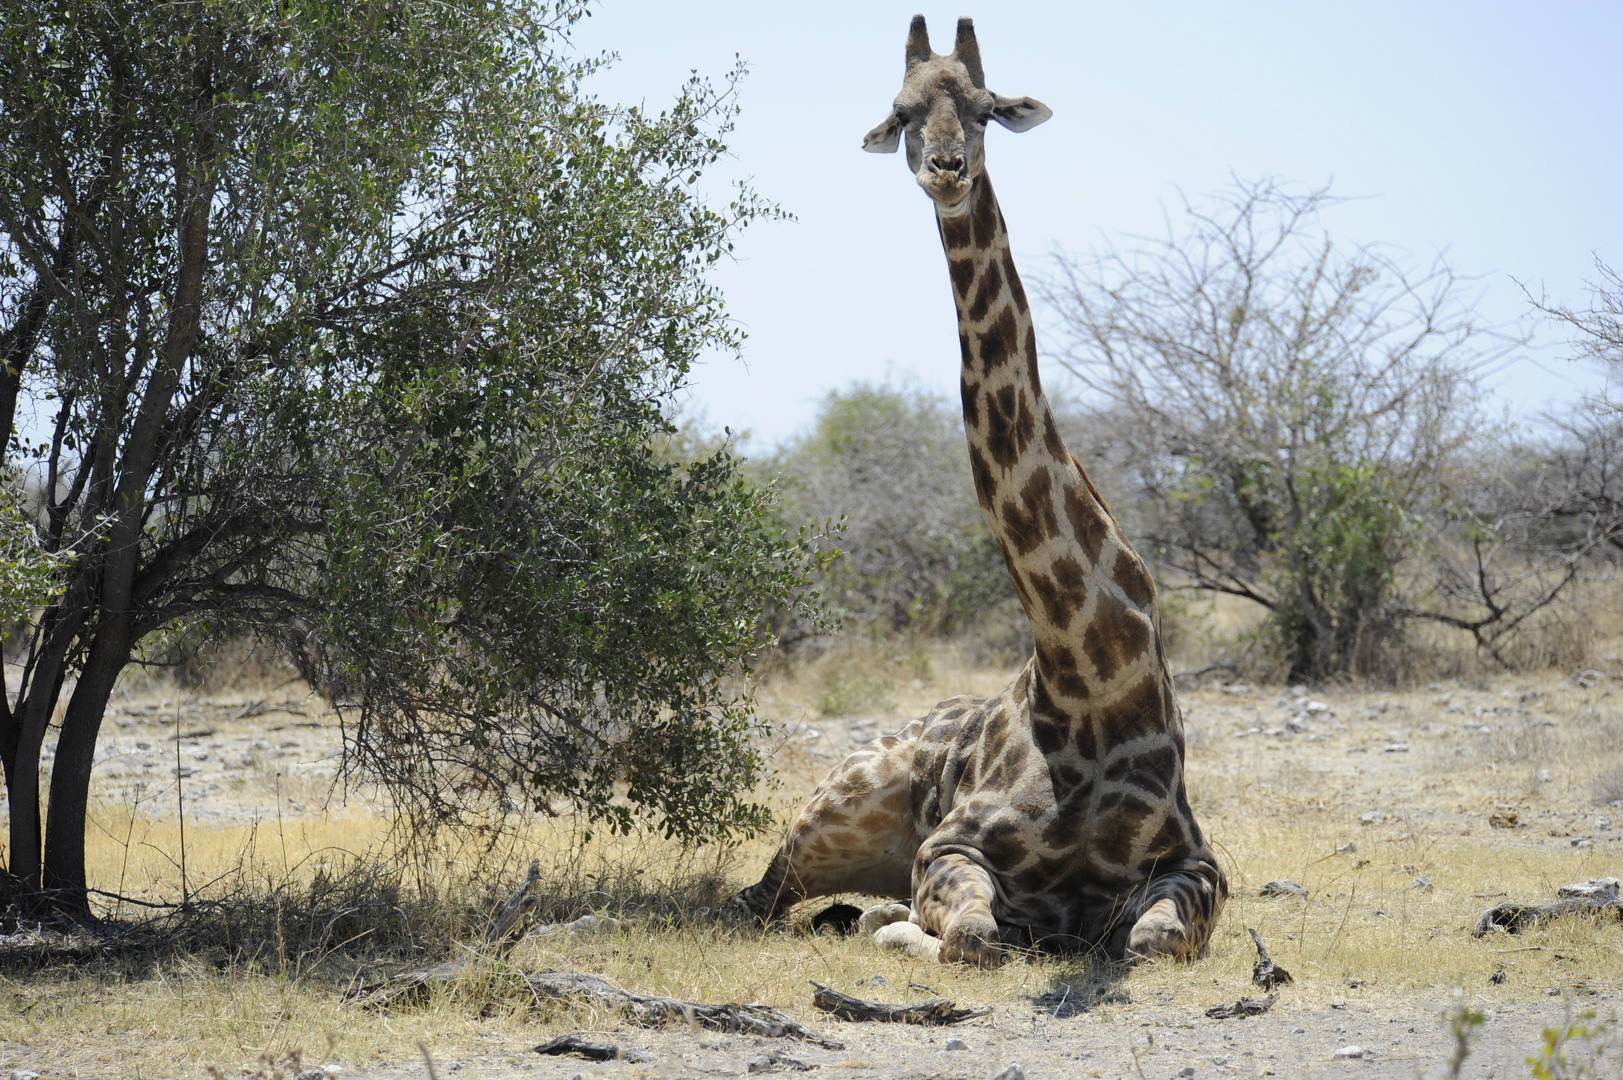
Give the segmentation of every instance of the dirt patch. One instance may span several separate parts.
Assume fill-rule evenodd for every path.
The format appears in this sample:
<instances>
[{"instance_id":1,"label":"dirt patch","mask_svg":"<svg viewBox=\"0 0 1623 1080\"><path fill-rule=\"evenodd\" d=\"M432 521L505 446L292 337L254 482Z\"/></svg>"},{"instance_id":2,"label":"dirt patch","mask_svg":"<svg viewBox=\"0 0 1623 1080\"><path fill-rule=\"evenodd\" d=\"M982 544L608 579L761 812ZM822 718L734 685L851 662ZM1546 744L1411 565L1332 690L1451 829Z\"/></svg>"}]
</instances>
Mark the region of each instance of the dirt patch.
<instances>
[{"instance_id":1,"label":"dirt patch","mask_svg":"<svg viewBox=\"0 0 1623 1080\"><path fill-rule=\"evenodd\" d=\"M789 929L746 935L693 926L632 924L608 934L525 938L506 961L516 970L596 971L623 989L692 1001L762 1003L846 1045L837 1052L795 1041L633 1028L611 1013L524 999L496 970L409 1009L373 1012L340 1002L349 980L393 973L350 948L309 969L282 960L271 940L248 963L210 956L141 968L10 971L0 981L0 1076L17 1069L64 1077L251 1075L263 1055L301 1046L316 1061L330 1034L342 1076L365 1080L427 1076L416 1042L427 1044L442 1078L750 1075L749 1068L834 1077L992 1077L1017 1061L1027 1077L1442 1077L1452 1045L1444 1014L1461 1002L1488 1016L1463 1077L1528 1076L1544 1032L1592 1009L1605 1019L1623 1004L1623 924L1576 917L1473 939L1477 916L1499 903L1551 901L1562 884L1623 874L1623 808L1603 781L1623 766L1623 679L1551 675L1437 684L1404 692L1207 686L1184 689L1190 797L1228 872L1233 894L1204 960L1113 972L1054 958L1019 957L995 971L921 965L858 940L819 936L810 920L829 900L808 904ZM336 715L285 690L121 701L102 729L90 841L93 885L155 900L179 897L178 796L184 795L192 887L233 865L262 863L285 875L320 875L331 852L369 850L388 827L375 794L333 785L341 742ZM899 726L943 696L1000 687L1008 672L966 669L946 653L895 680L890 700L853 716L821 715L817 680L769 683L762 701L786 727L776 757L785 785L772 796L786 816L851 747ZM594 839L597 862L563 850L564 822L536 820L517 841L506 890L538 854L550 880L575 874L592 908L625 915L603 868L666 860L742 883L766 861L774 836L732 852L669 853L658 838ZM845 1023L811 1008L812 981L860 997L899 1003L935 994L992 1014L943 1029ZM1264 1016L1215 1021L1206 1009L1263 993L1251 985L1254 928L1294 979ZM599 1063L537 1056L531 1048L568 1031L651 1054L652 1061ZM1288 880L1300 887L1264 895L1265 884ZM464 873L452 852L436 873ZM447 959L426 949L414 966Z\"/></svg>"}]
</instances>

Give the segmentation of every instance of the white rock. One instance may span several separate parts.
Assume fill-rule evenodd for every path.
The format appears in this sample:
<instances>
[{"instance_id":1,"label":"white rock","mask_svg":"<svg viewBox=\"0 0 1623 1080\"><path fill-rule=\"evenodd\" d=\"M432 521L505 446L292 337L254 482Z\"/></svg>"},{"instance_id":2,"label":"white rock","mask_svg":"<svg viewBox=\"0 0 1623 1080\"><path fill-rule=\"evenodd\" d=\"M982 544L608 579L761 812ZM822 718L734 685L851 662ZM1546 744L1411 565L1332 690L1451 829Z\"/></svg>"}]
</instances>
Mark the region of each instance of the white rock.
<instances>
[{"instance_id":1,"label":"white rock","mask_svg":"<svg viewBox=\"0 0 1623 1080\"><path fill-rule=\"evenodd\" d=\"M991 1080L1025 1080L1025 1075L1021 1066L1017 1063L1012 1063L1002 1071L991 1078Z\"/></svg>"},{"instance_id":2,"label":"white rock","mask_svg":"<svg viewBox=\"0 0 1623 1080\"><path fill-rule=\"evenodd\" d=\"M944 1050L949 1051L962 1051L967 1049L966 1043L960 1038L953 1037L947 1040L944 1045Z\"/></svg>"},{"instance_id":3,"label":"white rock","mask_svg":"<svg viewBox=\"0 0 1623 1080\"><path fill-rule=\"evenodd\" d=\"M1364 1058L1365 1052L1364 1048L1355 1044L1340 1047L1333 1054L1333 1058L1343 1060Z\"/></svg>"}]
</instances>

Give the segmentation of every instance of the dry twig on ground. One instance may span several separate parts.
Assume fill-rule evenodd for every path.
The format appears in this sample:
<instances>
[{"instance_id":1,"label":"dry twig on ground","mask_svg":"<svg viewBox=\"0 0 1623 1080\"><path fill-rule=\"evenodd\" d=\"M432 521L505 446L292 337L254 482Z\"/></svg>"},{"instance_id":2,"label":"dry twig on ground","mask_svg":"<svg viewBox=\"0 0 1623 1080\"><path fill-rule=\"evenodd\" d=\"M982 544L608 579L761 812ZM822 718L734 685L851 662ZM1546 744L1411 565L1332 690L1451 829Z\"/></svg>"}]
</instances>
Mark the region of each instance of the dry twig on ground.
<instances>
[{"instance_id":1,"label":"dry twig on ground","mask_svg":"<svg viewBox=\"0 0 1623 1080\"><path fill-rule=\"evenodd\" d=\"M845 1020L906 1023L924 1025L946 1025L989 1014L992 1007L959 1008L955 1002L947 999L936 998L900 1005L888 1004L855 998L813 982L814 989L813 1004L817 1008Z\"/></svg>"}]
</instances>

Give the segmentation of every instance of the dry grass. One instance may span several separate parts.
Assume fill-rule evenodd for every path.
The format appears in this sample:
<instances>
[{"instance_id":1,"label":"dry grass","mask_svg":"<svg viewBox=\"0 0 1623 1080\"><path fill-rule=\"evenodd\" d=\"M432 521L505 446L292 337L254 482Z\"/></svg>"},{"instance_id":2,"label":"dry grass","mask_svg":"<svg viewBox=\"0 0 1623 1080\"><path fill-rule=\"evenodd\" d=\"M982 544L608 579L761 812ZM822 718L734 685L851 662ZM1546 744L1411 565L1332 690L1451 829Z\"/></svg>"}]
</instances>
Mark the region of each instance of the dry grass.
<instances>
[{"instance_id":1,"label":"dry grass","mask_svg":"<svg viewBox=\"0 0 1623 1080\"><path fill-rule=\"evenodd\" d=\"M1623 764L1623 680L1581 688L1560 672L1485 677L1403 692L1342 688L1323 696L1335 714L1301 735L1270 735L1279 687L1237 694L1211 686L1186 692L1191 797L1229 872L1233 894L1205 960L1125 971L1067 958L1020 957L994 971L923 965L865 942L812 936L804 926L745 934L683 919L756 873L773 845L769 836L731 850L685 850L649 836L583 838L565 821L534 821L498 839L438 844L426 863L405 861L386 818L355 797L349 806L278 821L271 807L257 825L187 825L187 891L234 899L233 917L194 918L185 950L40 970L6 969L0 989L18 1005L0 1017L0 1068L197 1076L212 1064L228 1072L301 1047L309 1060L331 1051L352 1067L413 1061L420 1039L443 1061L493 1053L567 1027L616 1028L618 1020L559 1003L535 1004L505 972L521 967L593 970L631 989L696 1000L764 1002L816 1027L807 980L892 1001L918 996L910 982L974 1004L994 1004L1010 1024L1037 1015L1036 998L1066 989L1101 1021L1122 1020L1148 1004L1210 1005L1249 992L1252 926L1297 978L1292 1007L1387 1000L1435 1013L1455 985L1495 1002L1541 1000L1551 991L1615 993L1623 967L1623 926L1571 920L1512 938L1471 939L1467 930L1483 908L1504 899L1546 899L1565 881L1623 872L1623 847L1593 827L1596 813L1611 813L1623 832L1623 808L1594 808L1596 783ZM896 725L948 694L997 690L1010 672L974 667L967 649L859 646L767 680L762 706L793 730L777 753L784 785L771 795L786 817L846 747L847 732ZM350 980L444 959L457 941L477 938L486 912L538 853L547 872L543 917L558 921L592 910L642 917L626 931L587 939L526 939L502 966L438 992L420 1007L377 1014L339 1003ZM175 899L181 895L179 826L170 813L108 800L96 805L89 849L91 880L112 892ZM885 684L885 694L840 705L853 716L826 716L834 678ZM1311 890L1307 900L1259 898L1260 883L1289 876ZM1621 653L1614 627L1598 619L1589 656ZM1502 804L1519 812L1522 829L1490 829L1486 818ZM1381 752L1394 739L1411 747L1401 755ZM1481 721L1492 730L1467 734L1462 725Z\"/></svg>"}]
</instances>

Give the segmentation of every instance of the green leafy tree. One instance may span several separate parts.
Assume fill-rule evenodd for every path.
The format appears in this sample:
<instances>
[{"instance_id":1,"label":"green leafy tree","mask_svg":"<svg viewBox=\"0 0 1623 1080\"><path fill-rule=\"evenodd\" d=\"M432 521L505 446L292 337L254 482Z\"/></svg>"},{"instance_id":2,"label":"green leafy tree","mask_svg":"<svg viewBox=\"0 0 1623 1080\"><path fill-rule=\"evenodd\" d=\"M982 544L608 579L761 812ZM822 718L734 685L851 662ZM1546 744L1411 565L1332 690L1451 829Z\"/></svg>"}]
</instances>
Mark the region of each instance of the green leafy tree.
<instances>
[{"instance_id":1,"label":"green leafy tree","mask_svg":"<svg viewBox=\"0 0 1623 1080\"><path fill-rule=\"evenodd\" d=\"M695 79L662 114L604 106L581 88L596 64L569 52L566 31L585 11L579 3L260 0L19 0L0 12L0 422L9 473L43 493L33 528L58 592L29 617L18 674L0 697L0 744L10 809L10 894L83 912L85 810L96 734L115 679L159 634L250 631L280 640L346 711L347 762L390 784L399 806L428 822L551 804L560 797L619 827L649 819L684 837L727 835L765 822L747 793L760 775L750 703L734 677L762 640L760 612L803 596L814 538L784 539L773 525L769 496L745 483L728 451L676 462L652 451L669 437L670 400L700 350L738 344L705 271L765 207L745 188L725 207L707 206L693 186L724 148L733 97ZM40 747L60 698L66 697L45 816L40 813Z\"/></svg>"}]
</instances>

